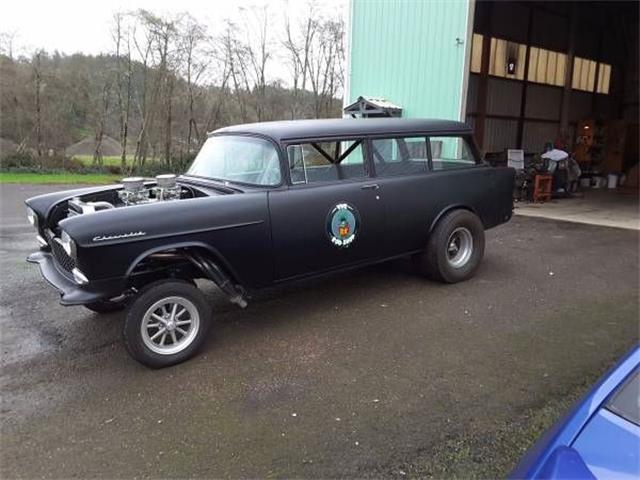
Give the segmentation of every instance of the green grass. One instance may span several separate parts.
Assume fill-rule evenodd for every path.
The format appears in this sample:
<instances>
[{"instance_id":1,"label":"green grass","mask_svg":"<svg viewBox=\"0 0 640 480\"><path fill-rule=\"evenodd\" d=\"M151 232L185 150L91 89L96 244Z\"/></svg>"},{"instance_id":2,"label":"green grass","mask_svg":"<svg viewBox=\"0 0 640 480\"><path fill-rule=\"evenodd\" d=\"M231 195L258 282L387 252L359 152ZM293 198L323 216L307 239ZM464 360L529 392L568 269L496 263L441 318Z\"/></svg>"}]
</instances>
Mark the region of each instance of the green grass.
<instances>
[{"instance_id":1,"label":"green grass","mask_svg":"<svg viewBox=\"0 0 640 480\"><path fill-rule=\"evenodd\" d=\"M103 156L102 158L103 166L121 166L121 156ZM87 166L93 166L93 155L76 155L72 157L80 161ZM133 162L134 156L132 155L127 155L126 160L127 165L129 165Z\"/></svg>"},{"instance_id":2,"label":"green grass","mask_svg":"<svg viewBox=\"0 0 640 480\"><path fill-rule=\"evenodd\" d=\"M30 173L20 173L0 172L0 184L84 184L107 184L117 182L122 177L117 175L101 174L54 173L50 174Z\"/></svg>"},{"instance_id":3,"label":"green grass","mask_svg":"<svg viewBox=\"0 0 640 480\"><path fill-rule=\"evenodd\" d=\"M587 392L592 383L599 377L593 372L582 382L573 386L567 391L556 396L552 396L540 404L530 408L514 418L507 420L495 420L491 426L476 430L472 428L451 436L443 435L434 448L421 452L415 457L396 467L391 467L392 471L402 470L407 478L440 478L473 479L504 478L516 465L526 452L550 427L570 410L575 401Z\"/></svg>"}]
</instances>

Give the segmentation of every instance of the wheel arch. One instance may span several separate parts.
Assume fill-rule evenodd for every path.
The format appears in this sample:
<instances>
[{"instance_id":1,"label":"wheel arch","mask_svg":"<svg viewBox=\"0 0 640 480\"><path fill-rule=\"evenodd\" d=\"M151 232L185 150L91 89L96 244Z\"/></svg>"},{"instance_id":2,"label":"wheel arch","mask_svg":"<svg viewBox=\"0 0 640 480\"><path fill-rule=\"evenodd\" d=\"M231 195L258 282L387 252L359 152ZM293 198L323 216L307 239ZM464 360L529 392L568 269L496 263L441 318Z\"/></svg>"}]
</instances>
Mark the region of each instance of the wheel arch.
<instances>
[{"instance_id":1,"label":"wheel arch","mask_svg":"<svg viewBox=\"0 0 640 480\"><path fill-rule=\"evenodd\" d=\"M165 252L169 252L178 250L177 259L181 258L187 261L198 271L202 273L202 278L207 278L215 283L231 302L244 308L247 304L244 294L244 289L238 280L237 276L226 260L216 249L205 243L191 241L159 246L147 250L139 255L131 264L127 271L127 279L131 278L136 267L141 262L152 255Z\"/></svg>"},{"instance_id":2,"label":"wheel arch","mask_svg":"<svg viewBox=\"0 0 640 480\"><path fill-rule=\"evenodd\" d=\"M191 242L179 242L171 244L166 244L148 249L141 253L132 261L127 270L125 275L128 279L132 274L135 268L145 259L152 255L173 250L196 250L202 252L213 262L225 271L235 282L239 282L238 276L229 263L219 251L210 245L203 242L189 241Z\"/></svg>"},{"instance_id":3,"label":"wheel arch","mask_svg":"<svg viewBox=\"0 0 640 480\"><path fill-rule=\"evenodd\" d=\"M437 225L445 216L453 211L458 210L465 210L470 212L477 216L484 225L482 219L476 210L472 207L468 205L464 204L453 204L455 205L450 205L441 210L437 216L433 220L429 227L429 235L433 232Z\"/></svg>"}]
</instances>

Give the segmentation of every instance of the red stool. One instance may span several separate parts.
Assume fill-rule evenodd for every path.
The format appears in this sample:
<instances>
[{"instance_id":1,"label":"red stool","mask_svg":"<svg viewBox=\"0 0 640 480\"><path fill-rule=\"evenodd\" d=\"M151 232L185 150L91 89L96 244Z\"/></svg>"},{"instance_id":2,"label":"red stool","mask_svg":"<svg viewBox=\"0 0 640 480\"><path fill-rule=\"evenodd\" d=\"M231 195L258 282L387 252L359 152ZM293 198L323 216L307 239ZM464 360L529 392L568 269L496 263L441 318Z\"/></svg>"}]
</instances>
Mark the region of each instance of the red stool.
<instances>
[{"instance_id":1,"label":"red stool","mask_svg":"<svg viewBox=\"0 0 640 480\"><path fill-rule=\"evenodd\" d=\"M553 177L550 175L541 175L539 174L535 176L533 198L533 202L543 202L551 200L552 190L552 183Z\"/></svg>"}]
</instances>

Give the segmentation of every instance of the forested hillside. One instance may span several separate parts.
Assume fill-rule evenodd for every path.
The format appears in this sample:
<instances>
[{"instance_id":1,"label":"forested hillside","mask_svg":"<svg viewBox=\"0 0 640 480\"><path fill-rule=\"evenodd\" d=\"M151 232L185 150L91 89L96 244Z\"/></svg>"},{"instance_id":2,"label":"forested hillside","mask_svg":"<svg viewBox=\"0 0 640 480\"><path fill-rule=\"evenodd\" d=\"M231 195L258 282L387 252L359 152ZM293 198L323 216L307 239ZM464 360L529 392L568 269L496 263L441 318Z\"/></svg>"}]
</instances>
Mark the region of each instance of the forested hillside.
<instances>
[{"instance_id":1,"label":"forested hillside","mask_svg":"<svg viewBox=\"0 0 640 480\"><path fill-rule=\"evenodd\" d=\"M266 8L244 12L242 25L227 21L224 28L215 32L186 13L169 17L143 11L116 14L109 28L113 40L112 49L98 56L58 54L39 49L27 55L15 55L4 41L0 59L0 136L5 146L37 156L64 154L67 147L87 137L94 139L96 165L101 163L103 140L112 137L118 141L123 164L127 155L141 165L149 158L161 160L168 165L192 156L204 139L207 131L229 124L257 121L336 116L340 114L344 56L343 25L341 19L318 16L311 7L308 16L293 22L286 21L277 32ZM275 62L283 76L268 76Z\"/></svg>"}]
</instances>

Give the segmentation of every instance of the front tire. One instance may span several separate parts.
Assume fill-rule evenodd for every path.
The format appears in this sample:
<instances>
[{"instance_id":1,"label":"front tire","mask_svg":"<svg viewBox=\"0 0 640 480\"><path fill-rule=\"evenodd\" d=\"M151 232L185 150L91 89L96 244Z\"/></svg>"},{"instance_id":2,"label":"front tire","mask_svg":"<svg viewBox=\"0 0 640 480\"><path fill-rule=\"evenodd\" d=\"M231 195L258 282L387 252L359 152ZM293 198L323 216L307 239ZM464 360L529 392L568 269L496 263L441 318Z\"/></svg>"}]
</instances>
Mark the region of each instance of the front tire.
<instances>
[{"instance_id":1,"label":"front tire","mask_svg":"<svg viewBox=\"0 0 640 480\"><path fill-rule=\"evenodd\" d=\"M440 220L431 234L424 252L420 258L420 271L431 279L447 283L455 283L469 279L475 274L483 258L485 245L484 226L478 217L470 211L464 210L453 210Z\"/></svg>"},{"instance_id":2,"label":"front tire","mask_svg":"<svg viewBox=\"0 0 640 480\"><path fill-rule=\"evenodd\" d=\"M161 368L182 362L193 356L203 344L211 325L210 309L203 294L192 284L178 280L163 280L152 284L144 288L132 303L127 314L123 331L124 343L130 355L139 362L152 368Z\"/></svg>"}]
</instances>

